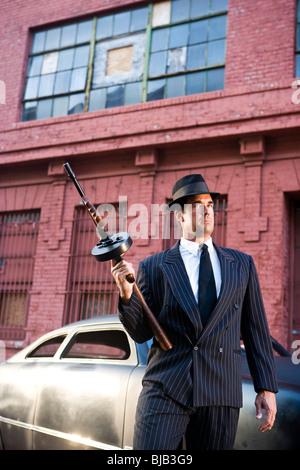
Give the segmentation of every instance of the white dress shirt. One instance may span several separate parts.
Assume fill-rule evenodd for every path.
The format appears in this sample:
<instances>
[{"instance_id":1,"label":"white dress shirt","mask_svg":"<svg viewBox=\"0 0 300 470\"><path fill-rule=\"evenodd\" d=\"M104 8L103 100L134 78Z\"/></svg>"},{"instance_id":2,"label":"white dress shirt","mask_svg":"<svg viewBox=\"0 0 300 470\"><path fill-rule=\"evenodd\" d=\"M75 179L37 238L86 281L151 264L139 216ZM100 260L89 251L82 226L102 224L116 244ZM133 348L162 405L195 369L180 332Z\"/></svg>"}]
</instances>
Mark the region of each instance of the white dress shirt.
<instances>
[{"instance_id":1,"label":"white dress shirt","mask_svg":"<svg viewBox=\"0 0 300 470\"><path fill-rule=\"evenodd\" d=\"M202 251L202 246L196 242L191 241L186 239L182 237L180 241L180 245L179 247L181 256L183 260L191 285L197 304L198 302L198 285L199 275L200 259ZM214 275L216 287L216 293L218 299L220 291L222 281L221 274L221 268L219 259L215 249L212 242L212 238L209 238L205 243L208 247L210 257Z\"/></svg>"}]
</instances>

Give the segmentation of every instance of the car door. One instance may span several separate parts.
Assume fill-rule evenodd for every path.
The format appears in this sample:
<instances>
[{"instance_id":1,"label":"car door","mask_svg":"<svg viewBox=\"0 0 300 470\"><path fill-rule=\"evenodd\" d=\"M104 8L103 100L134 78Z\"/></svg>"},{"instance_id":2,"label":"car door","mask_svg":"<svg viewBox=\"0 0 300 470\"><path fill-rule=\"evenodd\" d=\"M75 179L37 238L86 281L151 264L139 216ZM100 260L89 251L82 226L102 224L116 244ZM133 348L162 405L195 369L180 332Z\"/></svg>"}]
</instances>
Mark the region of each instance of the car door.
<instances>
[{"instance_id":1,"label":"car door","mask_svg":"<svg viewBox=\"0 0 300 470\"><path fill-rule=\"evenodd\" d=\"M33 449L88 449L92 448L109 449L123 448L123 425L128 383L133 370L137 365L137 356L134 343L118 325L106 327L83 328L74 334L67 346L61 352L57 361L49 365L41 383L36 405L33 435Z\"/></svg>"}]
</instances>

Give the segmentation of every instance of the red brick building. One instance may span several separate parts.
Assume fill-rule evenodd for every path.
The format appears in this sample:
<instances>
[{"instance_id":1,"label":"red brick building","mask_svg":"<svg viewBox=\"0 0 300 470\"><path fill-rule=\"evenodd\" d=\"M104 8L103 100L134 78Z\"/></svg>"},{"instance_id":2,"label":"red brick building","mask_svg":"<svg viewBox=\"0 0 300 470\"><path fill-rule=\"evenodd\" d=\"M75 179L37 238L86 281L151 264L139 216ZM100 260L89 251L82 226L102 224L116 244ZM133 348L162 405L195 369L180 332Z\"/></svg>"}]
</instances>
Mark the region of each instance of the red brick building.
<instances>
[{"instance_id":1,"label":"red brick building","mask_svg":"<svg viewBox=\"0 0 300 470\"><path fill-rule=\"evenodd\" d=\"M87 195L94 204L108 203L118 208L120 201L127 201L127 225L141 233L125 256L136 266L139 260L166 247L171 241L155 235L150 211L151 205L166 203L170 197L172 185L179 177L192 172L202 173L212 191L220 191L222 197L217 207L218 218L215 240L253 255L257 268L272 335L290 350L294 339L299 338L300 322L299 296L300 292L299 258L300 238L300 80L300 7L296 0L193 0L145 1L135 0L45 1L3 0L1 4L0 31L1 50L0 79L0 339L5 342L8 356L43 333L70 321L115 311L116 294L108 263L97 263L89 253L98 240L92 223L79 204L79 195L62 168L65 161L70 163ZM141 206L148 209L147 217L139 218ZM119 224L125 220L119 212Z\"/></svg>"}]
</instances>

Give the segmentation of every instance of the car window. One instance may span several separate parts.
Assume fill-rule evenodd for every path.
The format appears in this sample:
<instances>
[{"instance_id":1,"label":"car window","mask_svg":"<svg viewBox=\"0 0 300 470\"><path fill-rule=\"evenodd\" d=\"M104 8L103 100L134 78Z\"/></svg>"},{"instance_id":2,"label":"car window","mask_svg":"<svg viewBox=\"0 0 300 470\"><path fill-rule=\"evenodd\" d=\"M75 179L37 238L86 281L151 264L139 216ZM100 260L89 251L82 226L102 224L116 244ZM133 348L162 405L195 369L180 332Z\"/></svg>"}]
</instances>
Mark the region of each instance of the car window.
<instances>
[{"instance_id":1,"label":"car window","mask_svg":"<svg viewBox=\"0 0 300 470\"><path fill-rule=\"evenodd\" d=\"M25 357L29 358L53 357L64 340L66 336L67 335L61 335L52 338L42 343L38 346Z\"/></svg>"},{"instance_id":2,"label":"car window","mask_svg":"<svg viewBox=\"0 0 300 470\"><path fill-rule=\"evenodd\" d=\"M81 332L75 335L72 342L63 353L62 358L104 359L120 359L124 360L128 358L130 354L130 347L125 333L118 330L106 330L100 331Z\"/></svg>"}]
</instances>

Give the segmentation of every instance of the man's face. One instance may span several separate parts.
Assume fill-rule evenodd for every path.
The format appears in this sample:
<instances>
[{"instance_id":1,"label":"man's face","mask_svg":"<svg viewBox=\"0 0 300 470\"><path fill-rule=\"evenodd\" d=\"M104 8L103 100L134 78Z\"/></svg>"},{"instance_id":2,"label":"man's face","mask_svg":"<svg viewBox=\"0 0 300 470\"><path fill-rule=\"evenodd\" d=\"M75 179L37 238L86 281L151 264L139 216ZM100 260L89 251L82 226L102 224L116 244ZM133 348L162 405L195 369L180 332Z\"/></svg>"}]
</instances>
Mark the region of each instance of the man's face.
<instances>
[{"instance_id":1,"label":"man's face","mask_svg":"<svg viewBox=\"0 0 300 470\"><path fill-rule=\"evenodd\" d=\"M196 242L202 243L210 237L214 229L214 209L213 211L214 204L210 194L200 194L198 195L191 196L186 199L183 212L178 212L176 215L177 219L181 222L183 233L183 237Z\"/></svg>"}]
</instances>

